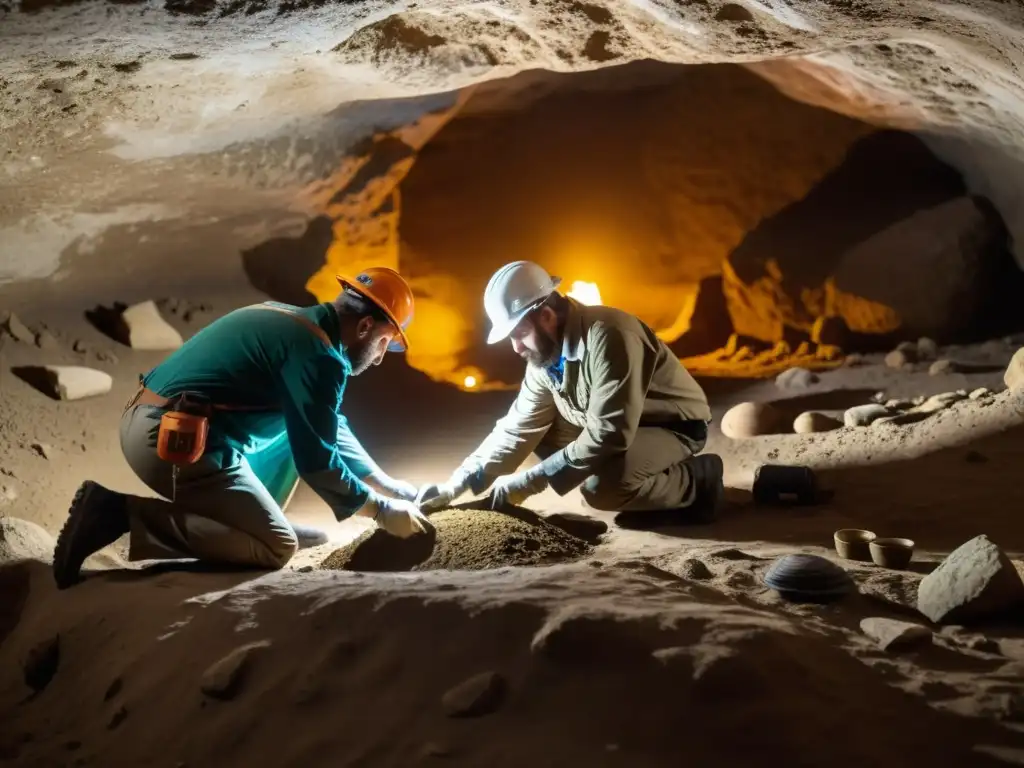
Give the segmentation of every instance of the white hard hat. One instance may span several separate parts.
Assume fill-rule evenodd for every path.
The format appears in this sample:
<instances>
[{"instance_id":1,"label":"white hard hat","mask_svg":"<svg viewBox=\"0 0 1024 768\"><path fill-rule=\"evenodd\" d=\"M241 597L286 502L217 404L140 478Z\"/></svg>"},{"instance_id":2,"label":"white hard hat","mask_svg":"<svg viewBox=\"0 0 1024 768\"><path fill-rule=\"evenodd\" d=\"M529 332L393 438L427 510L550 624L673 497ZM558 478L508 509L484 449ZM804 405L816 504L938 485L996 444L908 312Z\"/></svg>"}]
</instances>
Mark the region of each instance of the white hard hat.
<instances>
[{"instance_id":1,"label":"white hard hat","mask_svg":"<svg viewBox=\"0 0 1024 768\"><path fill-rule=\"evenodd\" d=\"M535 263L523 260L506 264L493 274L486 287L484 297L484 307L492 325L487 342L493 344L505 339L529 312L553 293L561 282L561 278L549 275L545 269Z\"/></svg>"}]
</instances>

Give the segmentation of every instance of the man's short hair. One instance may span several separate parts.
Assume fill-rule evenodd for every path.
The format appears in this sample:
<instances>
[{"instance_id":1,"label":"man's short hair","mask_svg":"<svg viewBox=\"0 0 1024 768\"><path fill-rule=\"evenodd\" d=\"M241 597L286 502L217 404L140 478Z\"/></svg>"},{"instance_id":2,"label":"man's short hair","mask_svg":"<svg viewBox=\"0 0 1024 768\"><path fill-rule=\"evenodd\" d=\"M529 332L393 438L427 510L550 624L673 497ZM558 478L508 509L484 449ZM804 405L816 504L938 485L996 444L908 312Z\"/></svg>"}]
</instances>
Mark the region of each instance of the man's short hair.
<instances>
[{"instance_id":1,"label":"man's short hair","mask_svg":"<svg viewBox=\"0 0 1024 768\"><path fill-rule=\"evenodd\" d=\"M390 323L388 316L373 302L367 299L354 290L345 287L336 304L340 312L360 318L368 316L378 323Z\"/></svg>"}]
</instances>

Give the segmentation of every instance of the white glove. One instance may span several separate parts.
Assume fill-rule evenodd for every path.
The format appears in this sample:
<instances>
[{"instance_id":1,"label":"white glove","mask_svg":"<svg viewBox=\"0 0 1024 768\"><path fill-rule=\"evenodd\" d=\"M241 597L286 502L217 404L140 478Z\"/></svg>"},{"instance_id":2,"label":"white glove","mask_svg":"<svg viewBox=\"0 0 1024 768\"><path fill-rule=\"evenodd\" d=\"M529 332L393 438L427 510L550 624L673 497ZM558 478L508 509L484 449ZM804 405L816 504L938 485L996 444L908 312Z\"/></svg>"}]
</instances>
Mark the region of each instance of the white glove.
<instances>
[{"instance_id":1,"label":"white glove","mask_svg":"<svg viewBox=\"0 0 1024 768\"><path fill-rule=\"evenodd\" d=\"M412 484L402 480L398 480L393 478L388 475L381 473L380 475L372 476L371 479L378 484L385 493L395 498L408 501L412 501L417 498L418 489Z\"/></svg>"},{"instance_id":2,"label":"white glove","mask_svg":"<svg viewBox=\"0 0 1024 768\"><path fill-rule=\"evenodd\" d=\"M416 505L422 510L429 511L436 511L448 507L469 489L471 476L477 471L477 467L459 467L447 482L439 484L431 484L422 486L415 498Z\"/></svg>"},{"instance_id":3,"label":"white glove","mask_svg":"<svg viewBox=\"0 0 1024 768\"><path fill-rule=\"evenodd\" d=\"M488 498L492 509L497 509L506 505L519 506L529 498L546 490L549 485L549 480L543 472L536 468L532 468L523 472L499 477L494 484Z\"/></svg>"},{"instance_id":4,"label":"white glove","mask_svg":"<svg viewBox=\"0 0 1024 768\"><path fill-rule=\"evenodd\" d=\"M366 510L376 523L388 533L403 539L426 531L425 523L426 519L412 502L405 500L388 498L377 494L371 494L366 504Z\"/></svg>"}]
</instances>

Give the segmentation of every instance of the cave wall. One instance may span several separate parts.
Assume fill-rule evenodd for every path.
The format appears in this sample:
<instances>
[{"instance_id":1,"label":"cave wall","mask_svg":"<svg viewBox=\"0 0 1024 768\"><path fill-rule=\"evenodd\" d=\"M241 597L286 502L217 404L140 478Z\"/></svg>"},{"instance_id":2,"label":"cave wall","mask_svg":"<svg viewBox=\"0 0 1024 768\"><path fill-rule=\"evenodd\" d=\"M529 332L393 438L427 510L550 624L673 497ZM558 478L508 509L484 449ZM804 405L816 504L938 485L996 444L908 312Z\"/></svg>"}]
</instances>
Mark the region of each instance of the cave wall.
<instances>
[{"instance_id":1,"label":"cave wall","mask_svg":"<svg viewBox=\"0 0 1024 768\"><path fill-rule=\"evenodd\" d=\"M722 263L757 224L808 193L821 178L841 163L850 145L874 129L862 122L792 101L739 66L681 67L642 61L616 69L617 86L608 85L606 71L572 76L572 87L474 109L472 100L425 145L400 185L399 261L418 287L417 318L411 332L410 363L439 376L497 356L482 347L482 291L491 272L503 263L520 258L535 259L566 280L596 281L606 302L635 313L671 340L685 331L699 280L722 272Z\"/></svg>"}]
</instances>

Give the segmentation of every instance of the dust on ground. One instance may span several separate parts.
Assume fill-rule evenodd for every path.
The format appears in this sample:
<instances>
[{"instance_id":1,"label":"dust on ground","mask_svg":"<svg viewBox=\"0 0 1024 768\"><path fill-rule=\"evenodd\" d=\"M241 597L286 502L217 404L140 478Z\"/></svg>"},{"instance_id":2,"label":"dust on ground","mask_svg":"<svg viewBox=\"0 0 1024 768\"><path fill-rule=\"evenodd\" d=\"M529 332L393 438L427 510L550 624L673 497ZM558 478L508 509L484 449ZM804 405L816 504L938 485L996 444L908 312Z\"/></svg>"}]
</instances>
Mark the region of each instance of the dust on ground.
<instances>
[{"instance_id":1,"label":"dust on ground","mask_svg":"<svg viewBox=\"0 0 1024 768\"><path fill-rule=\"evenodd\" d=\"M449 509L436 512L429 517L430 527L425 535L399 539L380 529L368 531L349 544L332 552L321 564L322 568L332 570L370 571L430 570L479 570L508 567L545 565L577 559L586 555L590 548L588 544L537 516L532 520L483 509Z\"/></svg>"}]
</instances>

